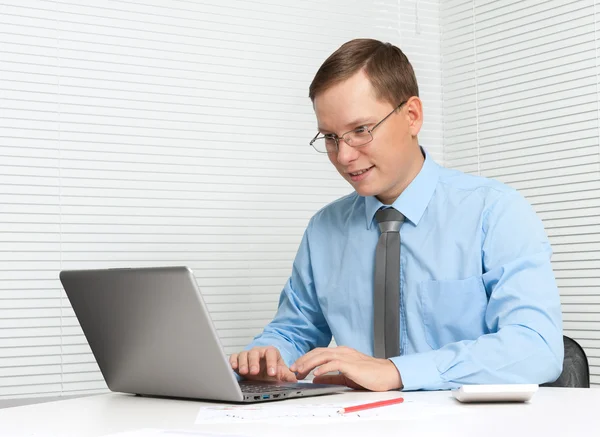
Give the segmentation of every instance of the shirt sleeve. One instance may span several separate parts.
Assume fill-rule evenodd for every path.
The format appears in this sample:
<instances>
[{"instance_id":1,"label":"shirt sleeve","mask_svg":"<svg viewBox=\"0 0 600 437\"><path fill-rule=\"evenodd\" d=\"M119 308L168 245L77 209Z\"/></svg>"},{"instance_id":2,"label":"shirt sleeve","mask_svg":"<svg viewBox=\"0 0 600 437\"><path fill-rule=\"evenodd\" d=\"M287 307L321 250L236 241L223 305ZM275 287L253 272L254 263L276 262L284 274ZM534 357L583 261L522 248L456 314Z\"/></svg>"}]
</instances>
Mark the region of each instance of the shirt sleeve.
<instances>
[{"instance_id":1,"label":"shirt sleeve","mask_svg":"<svg viewBox=\"0 0 600 437\"><path fill-rule=\"evenodd\" d=\"M484 273L482 278L489 300L485 315L485 324L489 333L473 340L450 343L437 350L391 358L401 375L405 390L420 390L451 389L465 384L542 383L556 380L562 371L564 349L562 335L562 319L559 295L550 260L552 251L542 223L526 200L517 191L500 196L483 221L482 265Z\"/></svg>"},{"instance_id":2,"label":"shirt sleeve","mask_svg":"<svg viewBox=\"0 0 600 437\"><path fill-rule=\"evenodd\" d=\"M304 234L293 264L292 273L284 287L280 296L277 313L274 318L265 328L246 348L246 351L256 346L273 346L277 348L288 366L295 362L298 358L314 348L328 346L332 337L331 332L320 307L314 285L311 263L309 240L309 235L312 224L312 219Z\"/></svg>"}]
</instances>

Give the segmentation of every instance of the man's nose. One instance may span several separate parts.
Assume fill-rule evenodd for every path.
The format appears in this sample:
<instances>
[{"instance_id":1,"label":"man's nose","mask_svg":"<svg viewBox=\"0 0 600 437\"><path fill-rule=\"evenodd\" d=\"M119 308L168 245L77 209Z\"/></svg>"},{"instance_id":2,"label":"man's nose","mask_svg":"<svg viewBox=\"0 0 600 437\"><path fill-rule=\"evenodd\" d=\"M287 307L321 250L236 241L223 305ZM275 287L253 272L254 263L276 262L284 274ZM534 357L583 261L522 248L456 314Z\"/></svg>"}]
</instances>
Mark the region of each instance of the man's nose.
<instances>
[{"instance_id":1,"label":"man's nose","mask_svg":"<svg viewBox=\"0 0 600 437\"><path fill-rule=\"evenodd\" d=\"M356 159L358 155L358 151L353 147L349 146L341 137L338 141L337 162L345 166L351 162Z\"/></svg>"}]
</instances>

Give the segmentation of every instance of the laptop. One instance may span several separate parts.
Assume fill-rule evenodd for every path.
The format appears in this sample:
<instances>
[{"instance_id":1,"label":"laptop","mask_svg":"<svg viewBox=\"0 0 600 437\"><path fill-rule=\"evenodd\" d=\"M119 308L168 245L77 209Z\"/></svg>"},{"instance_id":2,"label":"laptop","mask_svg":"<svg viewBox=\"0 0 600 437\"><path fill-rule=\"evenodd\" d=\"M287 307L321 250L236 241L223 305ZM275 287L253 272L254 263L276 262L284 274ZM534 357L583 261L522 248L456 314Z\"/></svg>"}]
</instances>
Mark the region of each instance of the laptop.
<instances>
[{"instance_id":1,"label":"laptop","mask_svg":"<svg viewBox=\"0 0 600 437\"><path fill-rule=\"evenodd\" d=\"M140 395L236 402L261 402L308 396L338 393L348 390L345 386L305 383L239 381L230 365L192 272L188 267L160 267L152 268L77 270L60 271L60 280L109 389L113 391Z\"/></svg>"}]
</instances>

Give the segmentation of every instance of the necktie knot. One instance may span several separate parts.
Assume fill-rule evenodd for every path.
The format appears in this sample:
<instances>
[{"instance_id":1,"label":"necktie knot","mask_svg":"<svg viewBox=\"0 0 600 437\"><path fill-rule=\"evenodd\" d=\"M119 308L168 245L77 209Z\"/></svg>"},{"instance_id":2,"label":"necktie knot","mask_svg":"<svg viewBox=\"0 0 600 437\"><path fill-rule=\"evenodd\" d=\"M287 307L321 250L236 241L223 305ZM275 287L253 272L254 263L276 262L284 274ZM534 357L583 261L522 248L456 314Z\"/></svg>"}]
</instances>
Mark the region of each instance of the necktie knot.
<instances>
[{"instance_id":1,"label":"necktie knot","mask_svg":"<svg viewBox=\"0 0 600 437\"><path fill-rule=\"evenodd\" d=\"M404 220L405 216L394 208L387 208L385 209L381 209L376 212L375 217L379 225L381 233L390 232L399 232L400 227Z\"/></svg>"}]
</instances>

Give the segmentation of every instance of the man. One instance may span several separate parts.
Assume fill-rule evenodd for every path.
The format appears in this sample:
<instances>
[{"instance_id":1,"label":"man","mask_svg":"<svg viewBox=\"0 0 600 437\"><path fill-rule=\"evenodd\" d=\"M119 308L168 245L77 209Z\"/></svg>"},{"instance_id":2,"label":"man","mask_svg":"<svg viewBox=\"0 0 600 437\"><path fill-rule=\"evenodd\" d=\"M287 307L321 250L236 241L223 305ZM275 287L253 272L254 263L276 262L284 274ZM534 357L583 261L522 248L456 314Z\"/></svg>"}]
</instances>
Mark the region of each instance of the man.
<instances>
[{"instance_id":1,"label":"man","mask_svg":"<svg viewBox=\"0 0 600 437\"><path fill-rule=\"evenodd\" d=\"M555 380L561 372L563 358L562 323L559 297L550 262L551 249L542 224L526 200L514 190L498 182L439 167L419 145L417 137L423 122L423 110L413 69L404 54L391 44L365 39L346 42L324 62L314 78L309 93L316 115L319 132L310 144L325 154L355 192L324 207L311 218L294 261L292 274L282 292L276 317L244 352L230 356L231 367L241 376L250 379L296 381L314 370L315 382L340 384L377 391L391 390L450 389L464 384L493 383L543 383ZM394 234L401 243L393 261L382 267L379 247L380 233ZM327 348L333 335L339 347Z\"/></svg>"}]
</instances>

